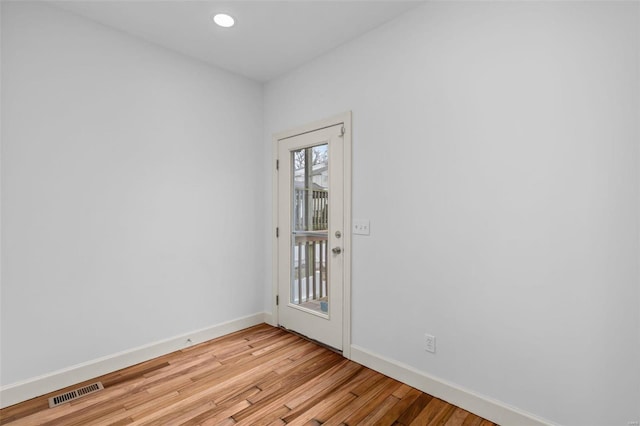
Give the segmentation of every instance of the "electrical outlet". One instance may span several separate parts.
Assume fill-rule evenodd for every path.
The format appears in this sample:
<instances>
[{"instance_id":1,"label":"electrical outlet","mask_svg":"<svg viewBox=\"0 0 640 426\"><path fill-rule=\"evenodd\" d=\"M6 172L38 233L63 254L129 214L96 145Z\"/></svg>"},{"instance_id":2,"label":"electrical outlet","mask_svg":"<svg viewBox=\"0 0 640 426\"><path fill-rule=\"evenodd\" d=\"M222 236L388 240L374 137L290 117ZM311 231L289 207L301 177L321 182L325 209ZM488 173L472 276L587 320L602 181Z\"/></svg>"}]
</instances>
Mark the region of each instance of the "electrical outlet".
<instances>
[{"instance_id":1,"label":"electrical outlet","mask_svg":"<svg viewBox=\"0 0 640 426\"><path fill-rule=\"evenodd\" d=\"M370 235L370 221L368 220L354 220L352 224L353 232L353 234L360 235Z\"/></svg>"},{"instance_id":2,"label":"electrical outlet","mask_svg":"<svg viewBox=\"0 0 640 426\"><path fill-rule=\"evenodd\" d=\"M435 336L429 334L425 334L425 349L427 352L434 353L436 352L436 340Z\"/></svg>"}]
</instances>

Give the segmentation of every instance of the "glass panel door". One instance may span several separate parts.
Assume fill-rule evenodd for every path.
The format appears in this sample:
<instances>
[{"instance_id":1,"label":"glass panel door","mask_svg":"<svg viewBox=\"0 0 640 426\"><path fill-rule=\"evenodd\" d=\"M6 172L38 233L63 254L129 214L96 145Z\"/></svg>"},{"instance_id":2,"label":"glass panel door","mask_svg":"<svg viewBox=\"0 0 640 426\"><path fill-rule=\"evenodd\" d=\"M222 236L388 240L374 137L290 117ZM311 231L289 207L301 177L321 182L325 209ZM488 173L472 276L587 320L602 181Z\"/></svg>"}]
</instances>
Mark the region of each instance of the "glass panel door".
<instances>
[{"instance_id":1,"label":"glass panel door","mask_svg":"<svg viewBox=\"0 0 640 426\"><path fill-rule=\"evenodd\" d=\"M277 143L279 169L277 173L277 236L277 286L276 300L279 325L339 350L343 350L344 273L345 246L344 225L344 151L342 125L338 124L279 139Z\"/></svg>"},{"instance_id":2,"label":"glass panel door","mask_svg":"<svg viewBox=\"0 0 640 426\"><path fill-rule=\"evenodd\" d=\"M290 303L298 307L326 317L329 313L328 258L329 202L329 147L327 143L291 151L292 180L291 242Z\"/></svg>"}]
</instances>

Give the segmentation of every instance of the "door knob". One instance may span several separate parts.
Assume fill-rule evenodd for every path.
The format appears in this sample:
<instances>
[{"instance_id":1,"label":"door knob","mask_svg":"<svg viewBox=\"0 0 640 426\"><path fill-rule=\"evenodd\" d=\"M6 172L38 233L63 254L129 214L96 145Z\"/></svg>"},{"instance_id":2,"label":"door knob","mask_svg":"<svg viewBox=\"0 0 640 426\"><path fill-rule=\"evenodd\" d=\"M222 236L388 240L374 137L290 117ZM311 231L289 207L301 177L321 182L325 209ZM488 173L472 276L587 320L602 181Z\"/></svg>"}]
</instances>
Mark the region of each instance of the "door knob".
<instances>
[{"instance_id":1,"label":"door knob","mask_svg":"<svg viewBox=\"0 0 640 426\"><path fill-rule=\"evenodd\" d=\"M334 247L333 249L332 247L332 252L335 254L340 254L342 251L340 247Z\"/></svg>"}]
</instances>

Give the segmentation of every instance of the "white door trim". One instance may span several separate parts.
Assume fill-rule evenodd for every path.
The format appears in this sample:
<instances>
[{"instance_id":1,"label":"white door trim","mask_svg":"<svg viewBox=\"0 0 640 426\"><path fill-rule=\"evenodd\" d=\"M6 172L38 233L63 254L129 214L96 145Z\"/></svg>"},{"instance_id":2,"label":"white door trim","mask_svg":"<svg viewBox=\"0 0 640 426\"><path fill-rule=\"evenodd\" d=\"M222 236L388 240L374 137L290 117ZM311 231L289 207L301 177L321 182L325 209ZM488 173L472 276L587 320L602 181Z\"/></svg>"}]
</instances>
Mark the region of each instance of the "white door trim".
<instances>
[{"instance_id":1,"label":"white door trim","mask_svg":"<svg viewBox=\"0 0 640 426\"><path fill-rule=\"evenodd\" d=\"M273 324L278 326L279 322L278 306L276 304L276 296L278 292L278 263L279 257L276 230L278 226L278 173L276 169L276 164L278 160L278 141L284 139L335 125L342 124L346 130L343 139L344 173L343 183L344 199L344 238L343 242L344 252L343 279L343 338L342 353L345 358L351 359L351 247L351 207L352 193L351 189L352 181L352 122L351 111L278 133L273 135L272 140L272 240L272 302Z\"/></svg>"}]
</instances>

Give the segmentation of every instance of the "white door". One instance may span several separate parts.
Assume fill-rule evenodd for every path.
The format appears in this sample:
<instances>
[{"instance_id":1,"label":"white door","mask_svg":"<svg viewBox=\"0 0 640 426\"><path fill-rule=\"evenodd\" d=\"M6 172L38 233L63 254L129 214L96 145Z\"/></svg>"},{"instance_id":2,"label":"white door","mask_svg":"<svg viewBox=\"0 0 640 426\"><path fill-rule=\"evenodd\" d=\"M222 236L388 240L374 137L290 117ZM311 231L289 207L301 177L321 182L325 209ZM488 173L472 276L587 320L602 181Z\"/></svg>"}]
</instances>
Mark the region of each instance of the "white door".
<instances>
[{"instance_id":1,"label":"white door","mask_svg":"<svg viewBox=\"0 0 640 426\"><path fill-rule=\"evenodd\" d=\"M345 219L345 181L350 183L350 179L345 179L345 125L341 123L305 133L277 139L277 157L279 166L277 173L277 225L278 229L277 248L277 303L279 325L304 335L339 350L343 350L345 311L345 269L345 263L350 258L345 246L350 242L345 224L351 222Z\"/></svg>"}]
</instances>

